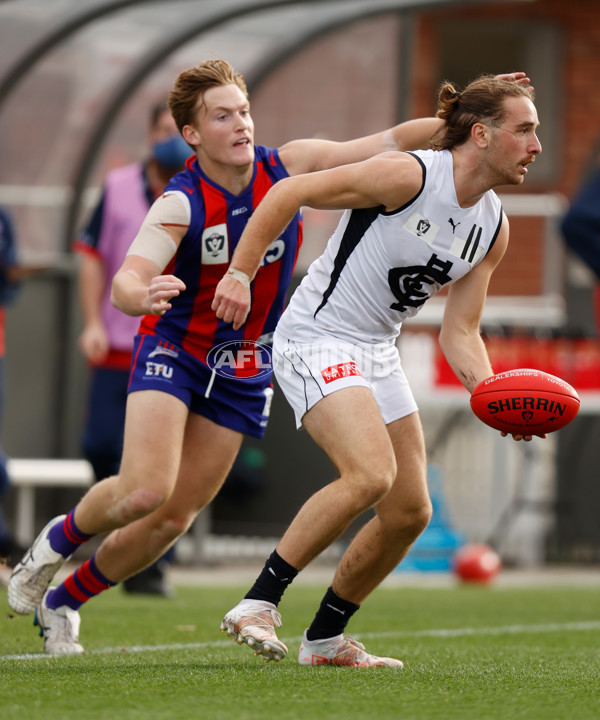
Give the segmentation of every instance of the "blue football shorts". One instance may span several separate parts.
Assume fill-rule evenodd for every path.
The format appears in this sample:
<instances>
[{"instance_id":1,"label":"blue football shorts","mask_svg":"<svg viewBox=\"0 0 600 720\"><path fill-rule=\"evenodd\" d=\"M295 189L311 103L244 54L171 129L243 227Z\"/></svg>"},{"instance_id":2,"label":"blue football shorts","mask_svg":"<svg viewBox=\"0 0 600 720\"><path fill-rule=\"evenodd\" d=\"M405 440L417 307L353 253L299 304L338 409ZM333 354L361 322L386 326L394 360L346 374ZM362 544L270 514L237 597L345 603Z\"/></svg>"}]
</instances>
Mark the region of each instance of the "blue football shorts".
<instances>
[{"instance_id":1,"label":"blue football shorts","mask_svg":"<svg viewBox=\"0 0 600 720\"><path fill-rule=\"evenodd\" d=\"M135 338L127 393L145 390L157 390L177 397L193 412L209 419L217 424L256 438L263 438L267 425L273 392L270 373L259 378L236 378L220 375L186 351L156 335L138 334Z\"/></svg>"}]
</instances>

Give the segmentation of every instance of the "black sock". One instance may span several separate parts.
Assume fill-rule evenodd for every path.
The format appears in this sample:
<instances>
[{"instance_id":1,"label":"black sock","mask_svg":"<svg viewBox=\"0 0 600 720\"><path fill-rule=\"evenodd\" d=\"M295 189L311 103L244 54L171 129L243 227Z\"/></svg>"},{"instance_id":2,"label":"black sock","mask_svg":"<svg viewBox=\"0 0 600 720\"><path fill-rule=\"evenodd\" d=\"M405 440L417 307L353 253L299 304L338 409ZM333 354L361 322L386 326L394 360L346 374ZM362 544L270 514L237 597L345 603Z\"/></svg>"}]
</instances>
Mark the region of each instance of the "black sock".
<instances>
[{"instance_id":1,"label":"black sock","mask_svg":"<svg viewBox=\"0 0 600 720\"><path fill-rule=\"evenodd\" d=\"M279 556L275 549L266 562L264 567L254 584L247 594L245 595L245 599L253 599L265 601L278 605L284 592L298 574L297 570Z\"/></svg>"},{"instance_id":2,"label":"black sock","mask_svg":"<svg viewBox=\"0 0 600 720\"><path fill-rule=\"evenodd\" d=\"M342 599L329 587L324 597L312 623L308 630L306 635L308 640L311 641L334 637L343 633L352 615L357 611L360 606L356 604Z\"/></svg>"}]
</instances>

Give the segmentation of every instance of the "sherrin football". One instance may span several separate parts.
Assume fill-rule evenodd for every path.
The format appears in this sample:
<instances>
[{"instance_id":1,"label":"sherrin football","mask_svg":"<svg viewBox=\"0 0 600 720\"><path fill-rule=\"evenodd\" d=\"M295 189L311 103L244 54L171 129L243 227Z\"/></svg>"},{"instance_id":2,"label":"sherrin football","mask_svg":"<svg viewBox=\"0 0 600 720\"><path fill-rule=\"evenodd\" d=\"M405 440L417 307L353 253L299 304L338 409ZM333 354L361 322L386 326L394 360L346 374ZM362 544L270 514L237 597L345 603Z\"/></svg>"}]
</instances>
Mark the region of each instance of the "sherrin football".
<instances>
[{"instance_id":1,"label":"sherrin football","mask_svg":"<svg viewBox=\"0 0 600 720\"><path fill-rule=\"evenodd\" d=\"M510 434L529 435L538 435L552 432L564 427L576 417L580 406L579 396L573 387L560 378L536 369L521 368L503 372L492 376L478 384L472 393L470 403L474 414L485 423L493 428Z\"/></svg>"},{"instance_id":2,"label":"sherrin football","mask_svg":"<svg viewBox=\"0 0 600 720\"><path fill-rule=\"evenodd\" d=\"M499 573L502 567L501 557L489 545L482 543L469 543L461 547L455 554L453 558L453 569L455 573L461 581L467 583L472 582L483 583L487 583L494 579Z\"/></svg>"}]
</instances>

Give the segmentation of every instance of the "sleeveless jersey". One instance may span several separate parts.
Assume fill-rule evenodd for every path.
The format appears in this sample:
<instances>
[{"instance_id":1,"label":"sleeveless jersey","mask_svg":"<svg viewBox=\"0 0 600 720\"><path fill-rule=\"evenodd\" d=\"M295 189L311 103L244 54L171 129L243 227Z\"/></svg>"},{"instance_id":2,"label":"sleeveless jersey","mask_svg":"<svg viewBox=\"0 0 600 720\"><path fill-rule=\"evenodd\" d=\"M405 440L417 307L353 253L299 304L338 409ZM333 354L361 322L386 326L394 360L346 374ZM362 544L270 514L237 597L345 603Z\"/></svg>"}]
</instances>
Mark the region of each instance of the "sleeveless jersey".
<instances>
[{"instance_id":1,"label":"sleeveless jersey","mask_svg":"<svg viewBox=\"0 0 600 720\"><path fill-rule=\"evenodd\" d=\"M457 201L453 177L453 160L451 151L413 151L423 170L423 182L419 193L404 206L392 212L386 212L382 207L345 211L323 254L313 262L301 284L294 294L280 321L278 332L288 338L308 342L323 334L357 343L393 343L397 337L404 319L415 315L426 301L445 286L461 278L482 260L495 242L502 220L502 206L494 191L488 191L473 207L461 208Z\"/></svg>"},{"instance_id":2,"label":"sleeveless jersey","mask_svg":"<svg viewBox=\"0 0 600 720\"><path fill-rule=\"evenodd\" d=\"M280 237L271 244L251 286L252 304L246 323L235 332L231 324L219 320L211 307L216 287L228 268L233 253L248 219L272 185L288 175L275 149L255 145L254 173L248 187L239 195L234 195L216 184L202 171L195 156L186 162L186 169L172 178L164 191L178 191L188 199L190 211L190 225L174 257L165 269L163 274L172 274L184 281L187 290L171 300L172 308L162 316L147 315L142 318L140 333L155 334L185 350L205 364L211 348L228 342L257 342L270 345L274 329L282 311L301 242L302 221L299 212Z\"/></svg>"}]
</instances>

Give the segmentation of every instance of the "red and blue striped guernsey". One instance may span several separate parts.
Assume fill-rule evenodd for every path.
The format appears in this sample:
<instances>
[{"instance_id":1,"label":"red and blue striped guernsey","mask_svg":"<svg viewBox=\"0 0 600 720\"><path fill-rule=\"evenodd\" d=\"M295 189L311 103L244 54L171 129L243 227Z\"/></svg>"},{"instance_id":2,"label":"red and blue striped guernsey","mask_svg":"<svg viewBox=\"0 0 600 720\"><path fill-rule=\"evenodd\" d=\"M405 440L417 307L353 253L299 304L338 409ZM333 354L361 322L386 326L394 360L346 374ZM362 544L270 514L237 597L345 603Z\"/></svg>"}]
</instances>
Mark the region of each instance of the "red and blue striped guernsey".
<instances>
[{"instance_id":1,"label":"red and blue striped guernsey","mask_svg":"<svg viewBox=\"0 0 600 720\"><path fill-rule=\"evenodd\" d=\"M246 223L269 189L279 180L288 176L276 149L255 146L254 173L248 187L239 195L233 195L207 177L201 169L196 158L188 159L185 170L174 176L166 187L165 192L177 190L186 194L191 206L190 226L174 257L163 272L181 278L187 289L171 301L173 307L162 316L147 315L141 320L140 333L153 335L182 348L205 364L211 348L226 342L258 342L270 345L276 324L281 314L302 239L302 218L298 213L284 232L270 247L251 287L252 307L246 323L236 332L231 325L218 319L211 306L217 284L225 273Z\"/></svg>"}]
</instances>

